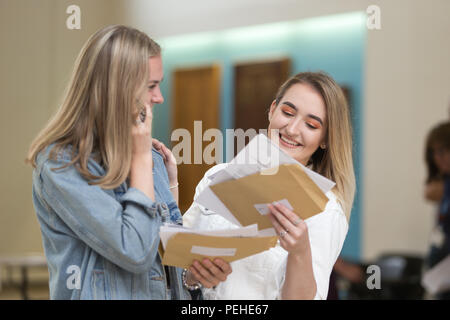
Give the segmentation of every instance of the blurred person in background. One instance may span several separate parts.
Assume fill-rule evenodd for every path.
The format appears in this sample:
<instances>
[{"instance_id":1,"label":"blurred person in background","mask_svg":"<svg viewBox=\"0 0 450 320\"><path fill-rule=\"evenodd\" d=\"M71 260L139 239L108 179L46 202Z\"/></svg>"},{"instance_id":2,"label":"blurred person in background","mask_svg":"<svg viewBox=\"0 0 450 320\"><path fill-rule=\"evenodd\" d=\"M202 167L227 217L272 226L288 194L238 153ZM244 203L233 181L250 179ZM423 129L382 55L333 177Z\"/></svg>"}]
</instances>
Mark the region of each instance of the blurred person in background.
<instances>
[{"instance_id":1,"label":"blurred person in background","mask_svg":"<svg viewBox=\"0 0 450 320\"><path fill-rule=\"evenodd\" d=\"M450 251L450 122L447 121L436 126L429 132L426 142L425 153L425 158L427 169L427 177L425 189L425 198L431 201L438 203L435 226L431 235L431 242L426 264L426 268L430 269L449 255ZM450 299L450 290L442 293L438 294L437 299Z\"/></svg>"}]
</instances>

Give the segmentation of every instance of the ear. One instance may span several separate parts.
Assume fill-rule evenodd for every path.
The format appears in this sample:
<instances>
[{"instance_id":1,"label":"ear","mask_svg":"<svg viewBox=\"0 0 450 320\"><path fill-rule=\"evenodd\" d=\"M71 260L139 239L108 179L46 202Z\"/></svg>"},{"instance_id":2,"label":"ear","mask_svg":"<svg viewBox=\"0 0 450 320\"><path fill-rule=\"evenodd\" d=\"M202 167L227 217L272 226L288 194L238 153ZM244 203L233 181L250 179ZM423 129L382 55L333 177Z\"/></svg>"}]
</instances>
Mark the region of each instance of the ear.
<instances>
[{"instance_id":1,"label":"ear","mask_svg":"<svg viewBox=\"0 0 450 320\"><path fill-rule=\"evenodd\" d=\"M323 138L319 146L321 149L325 150L327 147L326 136L324 137Z\"/></svg>"},{"instance_id":2,"label":"ear","mask_svg":"<svg viewBox=\"0 0 450 320\"><path fill-rule=\"evenodd\" d=\"M272 105L271 103L270 109L268 115L268 120L271 121L271 119L276 108L276 100L273 100Z\"/></svg>"}]
</instances>

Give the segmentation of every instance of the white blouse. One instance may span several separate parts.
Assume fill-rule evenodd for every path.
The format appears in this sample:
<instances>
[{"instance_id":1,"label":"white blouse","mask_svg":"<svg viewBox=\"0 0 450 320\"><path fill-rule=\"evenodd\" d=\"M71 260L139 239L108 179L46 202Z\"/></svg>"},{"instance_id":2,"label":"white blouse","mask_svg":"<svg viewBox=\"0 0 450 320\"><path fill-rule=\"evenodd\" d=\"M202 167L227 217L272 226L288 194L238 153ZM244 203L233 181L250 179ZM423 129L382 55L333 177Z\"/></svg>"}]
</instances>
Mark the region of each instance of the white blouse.
<instances>
[{"instance_id":1,"label":"white blouse","mask_svg":"<svg viewBox=\"0 0 450 320\"><path fill-rule=\"evenodd\" d=\"M277 245L269 250L231 263L232 273L228 276L226 281L222 282L213 289L202 288L205 299L248 300L280 299L284 280L288 252L281 247L278 240ZM348 223L344 213L333 192L329 191L326 195L329 199L324 211L312 217L305 220L307 224L312 256L313 272L317 287L317 292L314 299L326 299L328 291L330 274L342 248L348 229ZM224 229L230 229L238 227L219 215L194 202L183 216L183 224L188 227L205 230ZM208 170L196 188L194 200L210 182L210 176L224 168L227 164L217 165Z\"/></svg>"}]
</instances>

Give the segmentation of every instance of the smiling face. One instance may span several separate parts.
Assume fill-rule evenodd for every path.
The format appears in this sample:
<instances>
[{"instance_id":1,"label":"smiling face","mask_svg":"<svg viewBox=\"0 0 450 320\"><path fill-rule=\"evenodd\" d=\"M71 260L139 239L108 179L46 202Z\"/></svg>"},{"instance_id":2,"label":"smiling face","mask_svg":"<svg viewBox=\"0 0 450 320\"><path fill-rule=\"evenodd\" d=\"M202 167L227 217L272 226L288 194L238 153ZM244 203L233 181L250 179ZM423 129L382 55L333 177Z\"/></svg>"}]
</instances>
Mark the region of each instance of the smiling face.
<instances>
[{"instance_id":1,"label":"smiling face","mask_svg":"<svg viewBox=\"0 0 450 320\"><path fill-rule=\"evenodd\" d=\"M291 86L285 93L277 105L275 101L271 104L269 115L269 137L278 144L281 149L289 155L304 165L306 165L313 154L319 147L325 148L326 122L326 106L320 94L308 84L297 83ZM279 135L275 137L271 135L271 129L279 129Z\"/></svg>"}]
</instances>

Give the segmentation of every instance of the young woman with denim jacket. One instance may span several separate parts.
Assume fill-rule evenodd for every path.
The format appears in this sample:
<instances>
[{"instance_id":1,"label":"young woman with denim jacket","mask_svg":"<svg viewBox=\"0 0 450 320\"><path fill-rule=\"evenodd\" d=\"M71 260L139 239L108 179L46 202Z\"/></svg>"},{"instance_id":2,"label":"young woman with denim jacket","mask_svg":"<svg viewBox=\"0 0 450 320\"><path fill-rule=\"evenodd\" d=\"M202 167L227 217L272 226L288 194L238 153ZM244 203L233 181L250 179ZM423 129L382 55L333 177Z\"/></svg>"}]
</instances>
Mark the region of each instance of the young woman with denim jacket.
<instances>
[{"instance_id":1,"label":"young woman with denim jacket","mask_svg":"<svg viewBox=\"0 0 450 320\"><path fill-rule=\"evenodd\" d=\"M125 26L108 26L98 31L88 39L77 59L72 77L59 110L31 144L27 160L33 165L33 201L41 228L45 253L48 261L51 299L191 299L189 290L201 284L209 288L226 279L232 269L222 260L193 265L187 272L174 267L163 267L159 250L159 228L163 222L182 224L182 218L178 208L177 173L173 156L168 149L156 142L157 149L152 148L152 107L164 101L158 84L164 79L159 45L142 32Z\"/></svg>"}]
</instances>

